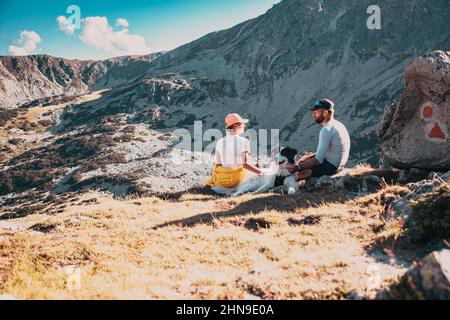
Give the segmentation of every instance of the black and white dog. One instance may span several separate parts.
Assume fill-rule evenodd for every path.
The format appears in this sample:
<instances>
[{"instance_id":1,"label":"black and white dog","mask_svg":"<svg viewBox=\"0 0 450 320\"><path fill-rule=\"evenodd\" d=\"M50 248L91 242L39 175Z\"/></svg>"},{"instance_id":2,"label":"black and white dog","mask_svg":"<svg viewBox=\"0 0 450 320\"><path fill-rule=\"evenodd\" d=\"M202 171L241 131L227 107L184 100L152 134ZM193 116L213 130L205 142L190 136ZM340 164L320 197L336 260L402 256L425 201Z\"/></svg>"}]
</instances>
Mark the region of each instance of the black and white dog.
<instances>
[{"instance_id":1,"label":"black and white dog","mask_svg":"<svg viewBox=\"0 0 450 320\"><path fill-rule=\"evenodd\" d=\"M289 147L285 147L277 154L272 157L271 165L262 176L254 177L242 183L231 195L234 196L249 192L256 193L262 193L277 188L287 188L288 194L294 194L299 191L298 183L296 180L295 174L290 173L287 169L287 164L296 164L296 158L298 153L297 150Z\"/></svg>"}]
</instances>

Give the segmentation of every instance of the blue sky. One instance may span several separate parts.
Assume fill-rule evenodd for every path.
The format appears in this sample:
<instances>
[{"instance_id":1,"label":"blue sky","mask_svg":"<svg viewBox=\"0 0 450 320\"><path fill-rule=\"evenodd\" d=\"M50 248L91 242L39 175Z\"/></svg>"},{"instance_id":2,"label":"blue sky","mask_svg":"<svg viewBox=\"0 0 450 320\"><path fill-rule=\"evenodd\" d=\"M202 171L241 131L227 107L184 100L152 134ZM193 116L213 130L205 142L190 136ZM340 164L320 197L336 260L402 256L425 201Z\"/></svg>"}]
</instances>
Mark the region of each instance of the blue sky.
<instances>
[{"instance_id":1,"label":"blue sky","mask_svg":"<svg viewBox=\"0 0 450 320\"><path fill-rule=\"evenodd\" d=\"M172 49L178 46L196 39L210 32L224 29L264 13L280 0L114 0L40 0L30 1L0 0L0 55L35 53L46 53L60 57L84 59L100 59L124 54L141 53L151 50L153 52ZM70 17L65 11L69 5L78 5L81 11L82 27L72 33L63 31L57 21L58 16ZM115 25L118 18L126 19L128 25ZM103 18L95 19L91 17L106 17L107 21ZM21 31L29 31L21 36Z\"/></svg>"}]
</instances>

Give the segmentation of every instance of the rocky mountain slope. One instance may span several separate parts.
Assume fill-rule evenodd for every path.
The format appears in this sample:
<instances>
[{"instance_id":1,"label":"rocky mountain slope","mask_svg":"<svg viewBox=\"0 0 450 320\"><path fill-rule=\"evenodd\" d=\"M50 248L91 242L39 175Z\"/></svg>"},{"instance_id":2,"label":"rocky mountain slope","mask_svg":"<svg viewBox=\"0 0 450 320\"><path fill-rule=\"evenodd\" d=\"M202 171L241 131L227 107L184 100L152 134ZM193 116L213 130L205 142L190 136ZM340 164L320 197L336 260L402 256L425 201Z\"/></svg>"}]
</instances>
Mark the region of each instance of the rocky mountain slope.
<instances>
[{"instance_id":1,"label":"rocky mountain slope","mask_svg":"<svg viewBox=\"0 0 450 320\"><path fill-rule=\"evenodd\" d=\"M197 40L166 53L142 58L120 58L97 62L76 62L44 56L23 57L1 57L0 87L2 106L12 106L25 100L56 94L78 93L93 89L114 88L93 107L88 103L79 107L79 112L71 114L76 124L92 118L89 109L97 115L129 113L136 121L151 121L145 117L136 117L136 111L151 115L156 109L162 115L157 124L159 129L190 128L195 120L204 120L204 128L222 128L223 117L230 111L237 111L250 118L254 128L281 128L281 144L289 144L301 150L314 150L319 128L312 123L308 107L317 97L329 97L337 102L337 117L347 125L353 138L351 164L363 161L378 164L378 150L375 130L386 106L399 97L403 83L402 72L411 59L436 49L447 49L450 42L450 31L447 25L450 18L447 1L441 0L431 2L426 0L404 1L378 1L382 14L381 30L369 30L366 25L368 1L283 0L265 14L226 30L211 33Z\"/></svg>"},{"instance_id":2,"label":"rocky mountain slope","mask_svg":"<svg viewBox=\"0 0 450 320\"><path fill-rule=\"evenodd\" d=\"M67 95L81 94L99 88L113 86L123 81L134 80L148 67L149 62L161 55L161 52L142 56L127 56L98 61L84 61L59 58L48 55L14 56L0 56L0 108L11 109L29 102L43 98L59 95Z\"/></svg>"},{"instance_id":3,"label":"rocky mountain slope","mask_svg":"<svg viewBox=\"0 0 450 320\"><path fill-rule=\"evenodd\" d=\"M379 5L382 11L382 30L368 30L366 26L366 9L372 3L368 1L352 1L284 0L264 15L224 31L210 34L194 42L170 52L154 62L155 66L149 73L152 78L163 72L176 72L188 80L193 75L207 78L215 84L215 93L221 96L208 98L198 107L192 102L192 108L183 107L181 117L193 114L212 126L217 123L221 126L223 116L230 108L243 113L253 120L252 124L262 128L280 128L283 141L301 149L315 149L318 126L313 126L308 108L317 97L329 97L337 102L337 116L349 127L354 141L352 153L353 159L376 161L376 147L375 129L388 102L396 100L401 91L403 70L411 59L435 49L445 49L450 43L450 32L446 25L450 17L447 1L428 2L424 1L380 1ZM428 24L427 19L433 20L433 24Z\"/></svg>"}]
</instances>

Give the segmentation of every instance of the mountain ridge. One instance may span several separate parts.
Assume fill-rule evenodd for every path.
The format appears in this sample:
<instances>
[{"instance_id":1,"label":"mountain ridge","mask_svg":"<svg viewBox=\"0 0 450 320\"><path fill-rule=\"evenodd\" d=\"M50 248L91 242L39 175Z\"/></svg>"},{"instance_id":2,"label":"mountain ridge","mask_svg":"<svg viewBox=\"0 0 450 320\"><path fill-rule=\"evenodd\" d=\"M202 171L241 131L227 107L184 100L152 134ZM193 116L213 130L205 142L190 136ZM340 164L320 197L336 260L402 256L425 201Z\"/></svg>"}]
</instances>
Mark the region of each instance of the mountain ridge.
<instances>
[{"instance_id":1,"label":"mountain ridge","mask_svg":"<svg viewBox=\"0 0 450 320\"><path fill-rule=\"evenodd\" d=\"M103 63L94 64L89 83L96 82L92 89L112 88L110 93L94 105L96 114L128 114L137 110L161 109L163 116L157 128L171 130L181 127L192 130L193 120L201 120L206 128L219 128L227 112L238 112L252 120L252 126L257 129L280 129L281 143L310 151L314 149L319 128L313 125L308 106L318 97L329 97L337 104L336 116L348 127L353 139L351 160L355 162L378 163L378 143L376 129L386 106L398 98L403 87L403 71L414 58L434 50L445 50L450 42L450 33L446 25L450 18L445 0L438 0L431 4L425 0L405 1L381 1L382 30L369 30L366 25L368 0L340 2L319 0L284 0L262 15L225 30L213 32L147 61L128 62L110 69ZM93 105L87 103L74 108L73 121L80 124ZM76 86L78 91L84 91L83 82Z\"/></svg>"},{"instance_id":2,"label":"mountain ridge","mask_svg":"<svg viewBox=\"0 0 450 320\"><path fill-rule=\"evenodd\" d=\"M126 56L115 57L103 60L89 60L69 59L43 54L24 56L0 56L0 95L1 99L0 108L12 109L22 104L43 98L64 94L70 95L86 93L107 86L109 81L120 76L125 80L144 67L152 60L164 53L158 52L146 55Z\"/></svg>"}]
</instances>

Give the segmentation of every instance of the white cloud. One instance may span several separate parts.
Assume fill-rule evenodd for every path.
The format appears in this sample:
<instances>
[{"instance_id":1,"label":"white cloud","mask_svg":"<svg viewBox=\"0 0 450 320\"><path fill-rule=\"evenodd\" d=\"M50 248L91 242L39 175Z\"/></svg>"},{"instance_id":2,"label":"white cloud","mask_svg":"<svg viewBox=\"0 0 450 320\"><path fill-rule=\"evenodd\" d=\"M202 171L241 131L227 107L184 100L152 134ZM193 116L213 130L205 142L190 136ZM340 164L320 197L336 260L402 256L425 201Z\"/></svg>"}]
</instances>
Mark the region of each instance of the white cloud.
<instances>
[{"instance_id":1,"label":"white cloud","mask_svg":"<svg viewBox=\"0 0 450 320\"><path fill-rule=\"evenodd\" d=\"M147 44L143 36L129 33L128 29L129 23L125 18L118 18L115 23L115 28L109 24L107 17L93 16L80 20L82 21L81 30L79 37L83 42L97 49L102 50L111 55L124 55L147 54L153 51ZM71 25L65 16L58 16L56 19L60 30L70 35L75 34L75 26Z\"/></svg>"},{"instance_id":2,"label":"white cloud","mask_svg":"<svg viewBox=\"0 0 450 320\"><path fill-rule=\"evenodd\" d=\"M116 21L116 26L125 27L123 28L128 28L129 24L127 20L123 18L118 18Z\"/></svg>"},{"instance_id":3,"label":"white cloud","mask_svg":"<svg viewBox=\"0 0 450 320\"><path fill-rule=\"evenodd\" d=\"M38 50L38 45L42 40L40 36L36 32L32 31L25 31L20 32L20 38L14 41L14 45L9 45L8 50L9 54L14 55L28 55L33 53Z\"/></svg>"},{"instance_id":4,"label":"white cloud","mask_svg":"<svg viewBox=\"0 0 450 320\"><path fill-rule=\"evenodd\" d=\"M57 20L59 28L59 29L67 34L74 34L75 30L75 25L71 24L68 23L68 19L64 16L58 16L56 20Z\"/></svg>"},{"instance_id":5,"label":"white cloud","mask_svg":"<svg viewBox=\"0 0 450 320\"><path fill-rule=\"evenodd\" d=\"M151 48L147 45L144 36L129 34L127 29L123 29L119 31L114 31L112 27L110 26L106 17L95 16L83 19L82 33L81 34L80 39L87 44L101 50L104 50L113 55L123 55L146 54L152 52Z\"/></svg>"}]
</instances>

